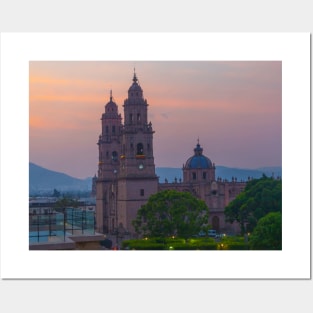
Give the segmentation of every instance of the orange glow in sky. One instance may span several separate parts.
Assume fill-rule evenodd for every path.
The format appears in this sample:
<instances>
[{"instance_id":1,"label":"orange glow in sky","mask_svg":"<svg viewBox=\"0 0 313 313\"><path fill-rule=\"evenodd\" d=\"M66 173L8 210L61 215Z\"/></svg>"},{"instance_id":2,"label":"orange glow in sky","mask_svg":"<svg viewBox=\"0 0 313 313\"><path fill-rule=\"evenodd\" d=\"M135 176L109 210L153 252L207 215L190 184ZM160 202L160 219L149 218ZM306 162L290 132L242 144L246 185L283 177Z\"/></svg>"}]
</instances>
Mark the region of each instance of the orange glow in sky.
<instances>
[{"instance_id":1,"label":"orange glow in sky","mask_svg":"<svg viewBox=\"0 0 313 313\"><path fill-rule=\"evenodd\" d=\"M97 174L98 152L97 140L101 130L100 118L109 99L110 89L123 117L123 102L127 97L127 92L132 82L133 70L134 66L145 97L149 105L148 113L154 129L154 149L155 163L157 167L181 167L192 154L198 137L206 155L217 165L244 168L256 168L266 166L281 166L282 158L282 63L278 61L241 61L211 62L207 61L169 62L164 61L144 62L93 61L87 62L34 61L29 63L30 105L30 161L44 167L80 178L84 178Z\"/></svg>"}]
</instances>

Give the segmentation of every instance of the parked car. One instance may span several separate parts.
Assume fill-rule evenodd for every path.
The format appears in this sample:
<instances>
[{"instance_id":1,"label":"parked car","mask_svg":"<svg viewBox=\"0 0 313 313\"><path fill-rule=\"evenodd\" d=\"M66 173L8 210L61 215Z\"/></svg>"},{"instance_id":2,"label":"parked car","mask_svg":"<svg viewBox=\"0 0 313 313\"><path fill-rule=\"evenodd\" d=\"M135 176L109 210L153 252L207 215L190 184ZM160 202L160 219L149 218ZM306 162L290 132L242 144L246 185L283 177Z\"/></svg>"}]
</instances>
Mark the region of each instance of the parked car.
<instances>
[{"instance_id":1,"label":"parked car","mask_svg":"<svg viewBox=\"0 0 313 313\"><path fill-rule=\"evenodd\" d=\"M216 230L211 229L211 230L208 231L208 236L211 237L215 238L217 235L217 234Z\"/></svg>"}]
</instances>

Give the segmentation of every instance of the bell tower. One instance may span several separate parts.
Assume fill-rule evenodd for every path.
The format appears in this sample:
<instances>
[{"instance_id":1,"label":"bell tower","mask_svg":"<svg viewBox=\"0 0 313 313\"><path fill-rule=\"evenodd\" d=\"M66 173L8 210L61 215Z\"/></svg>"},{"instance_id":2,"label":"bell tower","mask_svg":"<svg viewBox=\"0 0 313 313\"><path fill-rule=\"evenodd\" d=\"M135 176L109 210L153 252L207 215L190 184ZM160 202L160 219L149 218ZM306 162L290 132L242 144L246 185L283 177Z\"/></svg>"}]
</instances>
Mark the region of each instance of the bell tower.
<instances>
[{"instance_id":1,"label":"bell tower","mask_svg":"<svg viewBox=\"0 0 313 313\"><path fill-rule=\"evenodd\" d=\"M102 115L101 121L102 129L98 142L99 155L98 168L98 178L96 184L96 211L96 227L98 232L104 233L108 233L112 231L116 228L116 216L117 206L116 202L117 184L117 177L118 175L121 151L121 142L122 120L121 116L118 112L118 108L115 102L113 101L112 90L110 92L110 101L105 106L105 111Z\"/></svg>"},{"instance_id":2,"label":"bell tower","mask_svg":"<svg viewBox=\"0 0 313 313\"><path fill-rule=\"evenodd\" d=\"M119 225L129 232L133 233L132 220L136 217L138 209L147 202L149 196L157 192L158 188L158 179L155 173L155 168L153 150L153 135L154 133L151 122L148 122L148 105L147 101L143 96L143 91L140 85L135 71L134 70L132 84L128 90L128 98L124 100L124 126L122 132L122 140L119 172L118 177L118 189L119 193L118 198L119 216L118 214Z\"/></svg>"},{"instance_id":3,"label":"bell tower","mask_svg":"<svg viewBox=\"0 0 313 313\"><path fill-rule=\"evenodd\" d=\"M124 102L124 119L125 119L123 131L122 148L122 152L120 166L120 177L128 178L135 177L135 178L142 177L151 177L155 176L155 168L153 152L153 135L154 133L151 122L148 123L148 105L147 100L143 98L143 92L141 86L140 86L135 72L134 71L133 82L128 91L128 98Z\"/></svg>"}]
</instances>

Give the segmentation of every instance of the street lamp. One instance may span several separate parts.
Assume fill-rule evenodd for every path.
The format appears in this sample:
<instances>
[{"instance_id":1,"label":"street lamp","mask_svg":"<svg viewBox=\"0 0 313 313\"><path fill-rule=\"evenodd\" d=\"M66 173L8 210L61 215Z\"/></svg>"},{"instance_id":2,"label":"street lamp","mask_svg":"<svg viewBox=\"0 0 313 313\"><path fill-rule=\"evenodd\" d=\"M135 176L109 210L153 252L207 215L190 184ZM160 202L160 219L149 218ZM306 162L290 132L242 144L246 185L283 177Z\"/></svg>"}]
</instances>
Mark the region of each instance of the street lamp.
<instances>
[{"instance_id":1,"label":"street lamp","mask_svg":"<svg viewBox=\"0 0 313 313\"><path fill-rule=\"evenodd\" d=\"M116 246L118 246L118 234L119 236L118 231L119 233L118 228L118 216L117 199L117 171L115 168L113 172L114 174L114 183L115 195L114 199L115 203L114 202L115 207L116 221Z\"/></svg>"}]
</instances>

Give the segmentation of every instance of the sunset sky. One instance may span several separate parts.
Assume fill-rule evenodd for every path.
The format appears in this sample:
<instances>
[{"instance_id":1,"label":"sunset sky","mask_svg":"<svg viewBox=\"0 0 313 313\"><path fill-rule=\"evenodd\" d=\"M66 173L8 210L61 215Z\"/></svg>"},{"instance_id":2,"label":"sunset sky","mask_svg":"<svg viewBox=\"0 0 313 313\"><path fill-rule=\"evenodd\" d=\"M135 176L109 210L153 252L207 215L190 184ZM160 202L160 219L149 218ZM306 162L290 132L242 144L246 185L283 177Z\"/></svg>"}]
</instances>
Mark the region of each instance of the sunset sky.
<instances>
[{"instance_id":1,"label":"sunset sky","mask_svg":"<svg viewBox=\"0 0 313 313\"><path fill-rule=\"evenodd\" d=\"M223 62L211 61L156 61L152 62L110 61L63 61L29 61L30 104L29 108L30 132L29 160L35 164L79 178L84 178L97 174L98 152L97 140L101 131L101 117L112 90L114 101L119 105L119 112L123 115L122 105L132 81L134 67L148 105L148 113L154 129L154 149L155 163L157 167L181 167L192 154L198 138L204 150L203 153L218 165L241 168L256 168L266 166L281 166L282 158L282 63L278 61L227 61Z\"/></svg>"}]
</instances>

